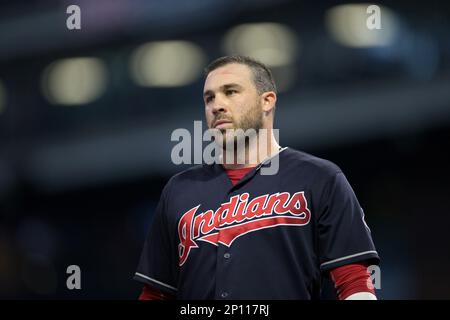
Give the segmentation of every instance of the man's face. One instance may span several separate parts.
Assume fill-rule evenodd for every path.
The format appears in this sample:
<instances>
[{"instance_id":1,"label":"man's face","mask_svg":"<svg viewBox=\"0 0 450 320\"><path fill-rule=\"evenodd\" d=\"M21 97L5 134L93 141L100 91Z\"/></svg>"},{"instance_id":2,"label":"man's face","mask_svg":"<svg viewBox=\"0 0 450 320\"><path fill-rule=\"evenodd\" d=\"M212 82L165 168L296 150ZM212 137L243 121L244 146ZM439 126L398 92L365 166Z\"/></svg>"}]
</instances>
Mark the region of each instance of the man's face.
<instances>
[{"instance_id":1,"label":"man's face","mask_svg":"<svg viewBox=\"0 0 450 320\"><path fill-rule=\"evenodd\" d=\"M225 134L227 129L243 129L241 130L254 129L257 131L263 127L263 111L261 105L260 97L254 84L251 69L245 65L233 63L221 67L214 70L207 76L204 87L204 95L205 111L207 123L210 129L219 129L225 136L225 140L231 138L232 134Z\"/></svg>"}]
</instances>

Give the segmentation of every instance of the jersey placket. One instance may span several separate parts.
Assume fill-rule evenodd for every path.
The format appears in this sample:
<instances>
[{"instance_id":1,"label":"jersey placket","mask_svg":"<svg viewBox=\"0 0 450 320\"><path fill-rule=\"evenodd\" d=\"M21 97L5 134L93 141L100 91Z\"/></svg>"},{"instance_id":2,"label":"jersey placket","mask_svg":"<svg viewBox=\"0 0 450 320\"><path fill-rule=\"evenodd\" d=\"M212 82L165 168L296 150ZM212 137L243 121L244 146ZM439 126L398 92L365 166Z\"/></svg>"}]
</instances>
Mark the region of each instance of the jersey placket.
<instances>
[{"instance_id":1,"label":"jersey placket","mask_svg":"<svg viewBox=\"0 0 450 320\"><path fill-rule=\"evenodd\" d=\"M228 270L230 266L235 260L232 252L232 248L222 244L221 241L223 233L222 230L219 230L218 244L216 262L216 288L215 293L216 299L233 299L233 289L230 285L230 282L228 278L229 273ZM256 169L251 171L244 177L235 185L228 189L225 197L224 202L233 196L238 195L243 191L239 188L253 178L256 174L260 167L259 165ZM220 216L218 221L222 221L222 216ZM228 177L225 178L229 179Z\"/></svg>"}]
</instances>

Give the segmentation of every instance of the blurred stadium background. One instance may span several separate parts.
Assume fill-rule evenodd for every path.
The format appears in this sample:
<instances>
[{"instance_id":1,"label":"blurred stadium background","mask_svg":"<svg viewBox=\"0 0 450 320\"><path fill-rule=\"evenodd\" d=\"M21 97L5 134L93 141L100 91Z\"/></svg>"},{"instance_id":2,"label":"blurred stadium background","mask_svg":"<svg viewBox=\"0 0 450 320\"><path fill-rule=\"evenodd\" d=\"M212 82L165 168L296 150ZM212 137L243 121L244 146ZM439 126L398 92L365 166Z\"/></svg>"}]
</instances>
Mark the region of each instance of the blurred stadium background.
<instances>
[{"instance_id":1,"label":"blurred stadium background","mask_svg":"<svg viewBox=\"0 0 450 320\"><path fill-rule=\"evenodd\" d=\"M393 1L366 3L336 1L236 0L135 0L55 1L0 1L0 299L136 299L142 286L132 280L151 215L163 186L170 176L184 168L170 163L171 133L176 128L193 129L193 120L203 120L202 69L209 61L222 55L236 53L254 56L272 67L280 89L276 125L280 130L280 145L296 148L333 161L344 170L364 209L381 257L381 290L376 291L380 299L450 299L449 195L450 87L450 4L443 1ZM66 268L74 263L82 269L82 290L66 289ZM370 30L365 27L366 9L372 3L381 7L381 30ZM81 9L81 30L68 30L66 7L76 3Z\"/></svg>"}]
</instances>

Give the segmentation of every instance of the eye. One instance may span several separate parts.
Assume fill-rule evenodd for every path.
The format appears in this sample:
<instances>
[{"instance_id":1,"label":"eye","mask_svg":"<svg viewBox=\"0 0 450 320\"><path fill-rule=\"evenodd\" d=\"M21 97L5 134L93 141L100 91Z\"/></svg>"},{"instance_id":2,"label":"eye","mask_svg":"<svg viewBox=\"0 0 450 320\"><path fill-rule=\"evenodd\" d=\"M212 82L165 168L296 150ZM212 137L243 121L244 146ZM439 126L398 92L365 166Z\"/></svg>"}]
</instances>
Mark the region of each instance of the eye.
<instances>
[{"instance_id":1,"label":"eye","mask_svg":"<svg viewBox=\"0 0 450 320\"><path fill-rule=\"evenodd\" d=\"M205 98L205 102L208 103L212 101L213 100L213 96L208 96Z\"/></svg>"},{"instance_id":2,"label":"eye","mask_svg":"<svg viewBox=\"0 0 450 320\"><path fill-rule=\"evenodd\" d=\"M226 95L232 95L238 92L236 91L238 90L230 89L226 91Z\"/></svg>"}]
</instances>

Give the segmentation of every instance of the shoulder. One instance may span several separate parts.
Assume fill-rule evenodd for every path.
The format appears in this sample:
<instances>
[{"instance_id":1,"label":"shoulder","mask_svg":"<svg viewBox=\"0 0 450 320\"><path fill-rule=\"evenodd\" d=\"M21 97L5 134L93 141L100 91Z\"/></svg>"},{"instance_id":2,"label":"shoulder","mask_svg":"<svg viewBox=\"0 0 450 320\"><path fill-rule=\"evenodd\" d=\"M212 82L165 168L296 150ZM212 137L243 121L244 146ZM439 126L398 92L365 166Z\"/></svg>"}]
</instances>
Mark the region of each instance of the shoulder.
<instances>
[{"instance_id":1,"label":"shoulder","mask_svg":"<svg viewBox=\"0 0 450 320\"><path fill-rule=\"evenodd\" d=\"M183 187L191 184L196 181L204 181L211 177L213 170L212 165L202 164L200 165L195 165L175 174L169 179L164 188L166 192L167 190L176 187Z\"/></svg>"},{"instance_id":2,"label":"shoulder","mask_svg":"<svg viewBox=\"0 0 450 320\"><path fill-rule=\"evenodd\" d=\"M306 172L315 176L326 177L333 177L338 173L342 173L341 168L336 164L329 160L318 157L306 152L298 150L292 148L288 148L283 151L284 154L282 158L283 164L290 172L294 171Z\"/></svg>"}]
</instances>

